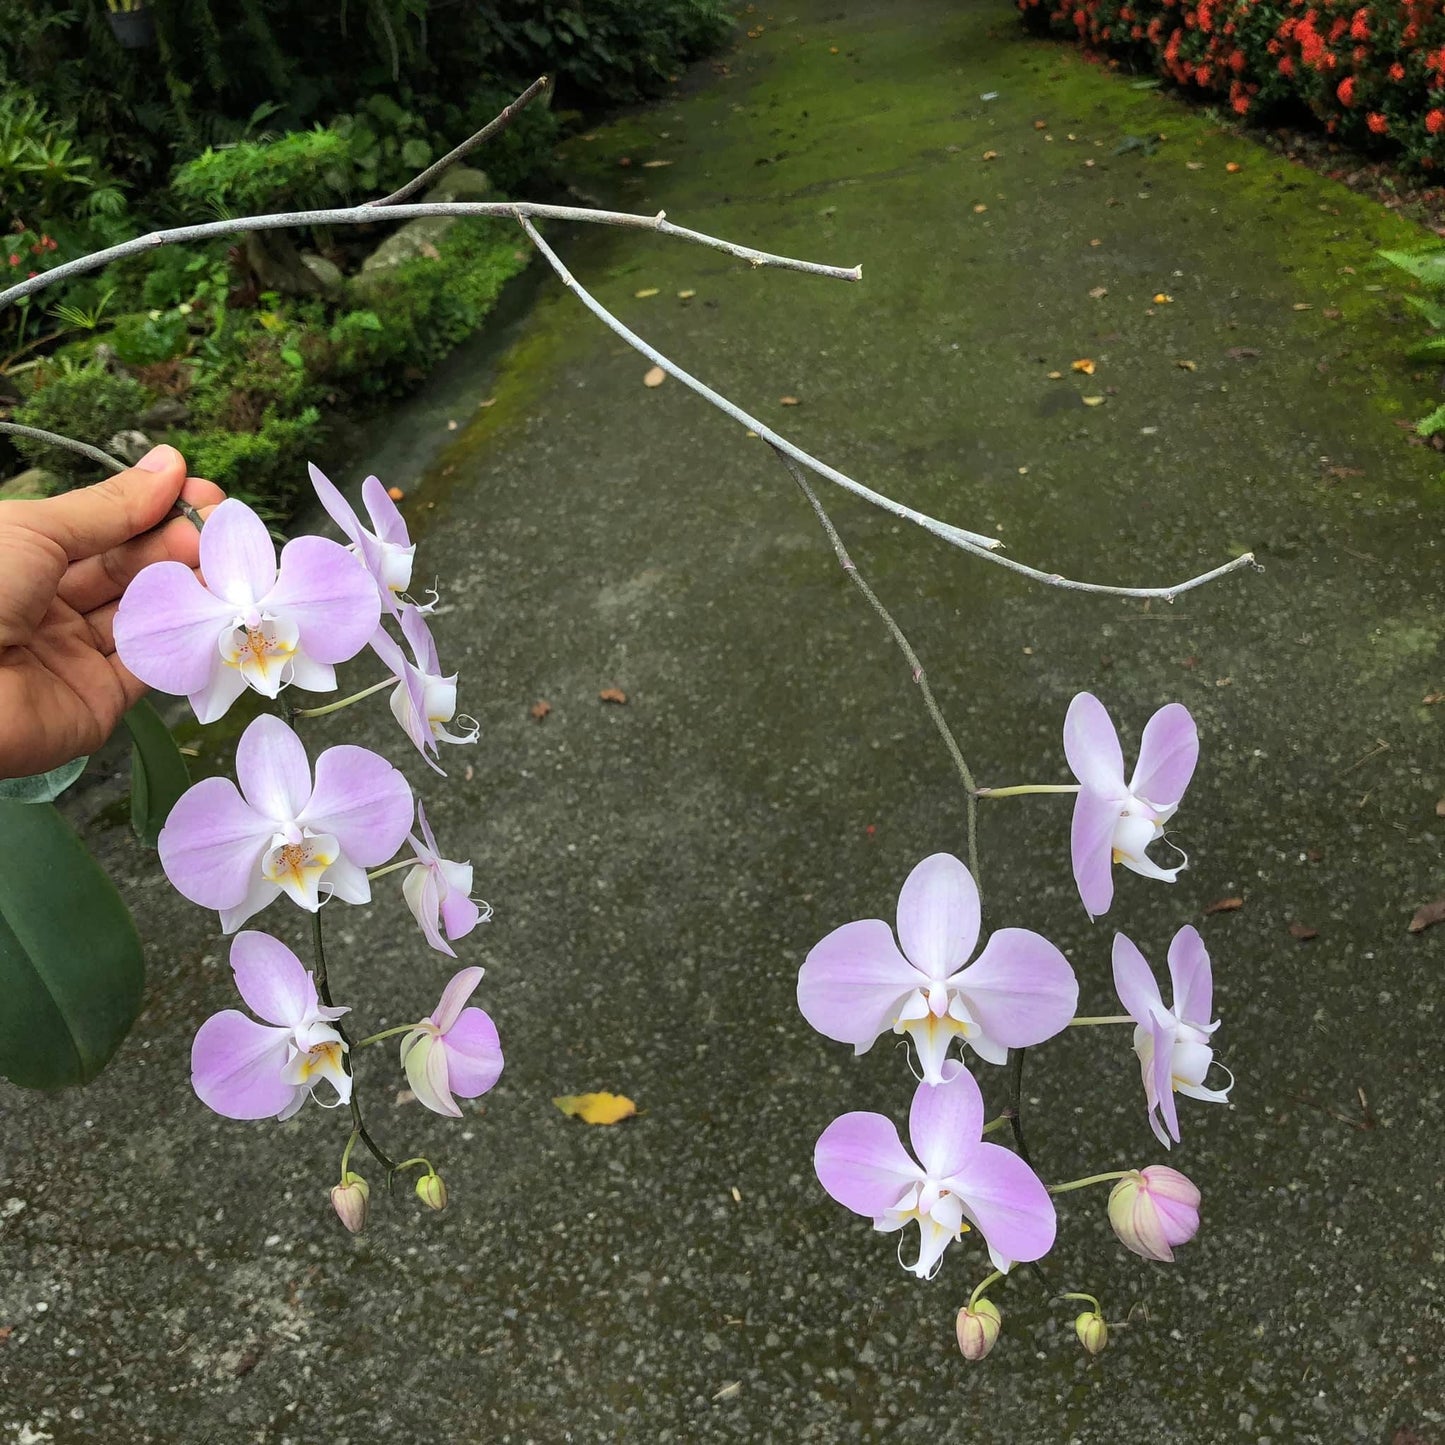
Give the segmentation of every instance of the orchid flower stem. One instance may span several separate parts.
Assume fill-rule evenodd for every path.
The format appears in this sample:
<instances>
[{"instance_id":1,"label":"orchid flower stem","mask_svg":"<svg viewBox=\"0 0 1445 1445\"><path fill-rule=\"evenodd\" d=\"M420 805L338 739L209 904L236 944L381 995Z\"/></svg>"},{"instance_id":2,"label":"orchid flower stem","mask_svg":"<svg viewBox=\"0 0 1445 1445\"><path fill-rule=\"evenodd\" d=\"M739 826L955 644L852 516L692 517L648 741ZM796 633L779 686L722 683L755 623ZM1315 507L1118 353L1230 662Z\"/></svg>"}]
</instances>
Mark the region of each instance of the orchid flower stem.
<instances>
[{"instance_id":1,"label":"orchid flower stem","mask_svg":"<svg viewBox=\"0 0 1445 1445\"><path fill-rule=\"evenodd\" d=\"M353 1129L349 1137L342 1156L340 1169L341 1181L345 1185L348 1170L350 1157L354 1147L360 1137L359 1130Z\"/></svg>"},{"instance_id":2,"label":"orchid flower stem","mask_svg":"<svg viewBox=\"0 0 1445 1445\"><path fill-rule=\"evenodd\" d=\"M435 1175L435 1170L427 1158L418 1156L394 1165L391 1170L393 1174L417 1165L424 1165L428 1175Z\"/></svg>"},{"instance_id":3,"label":"orchid flower stem","mask_svg":"<svg viewBox=\"0 0 1445 1445\"><path fill-rule=\"evenodd\" d=\"M998 1281L1006 1278L1003 1272L996 1270L979 1283L970 1296L968 1307L971 1311L988 1288Z\"/></svg>"},{"instance_id":4,"label":"orchid flower stem","mask_svg":"<svg viewBox=\"0 0 1445 1445\"><path fill-rule=\"evenodd\" d=\"M320 717L338 711L396 684L395 677L388 677L365 689L331 703L316 707L296 710L295 716L305 718Z\"/></svg>"},{"instance_id":5,"label":"orchid flower stem","mask_svg":"<svg viewBox=\"0 0 1445 1445\"><path fill-rule=\"evenodd\" d=\"M355 1074L348 1062L348 1070L353 1078L350 1105L354 1135L359 1137L379 1164L388 1171L388 1180L396 1167L395 1163L375 1141L367 1129L362 1114ZM332 1008L324 945L321 913L319 909L312 917L314 964L314 980L318 996L324 1005ZM351 1041L344 1026L338 1018L333 1025L350 1051Z\"/></svg>"},{"instance_id":6,"label":"orchid flower stem","mask_svg":"<svg viewBox=\"0 0 1445 1445\"><path fill-rule=\"evenodd\" d=\"M1032 1166L1023 1130L1021 1114L1023 1077L1026 1048L1017 1048L1009 1051L1008 1108L1006 1112L1011 1122L1015 1144L1018 1152L1025 1162Z\"/></svg>"},{"instance_id":7,"label":"orchid flower stem","mask_svg":"<svg viewBox=\"0 0 1445 1445\"><path fill-rule=\"evenodd\" d=\"M936 701L921 661L903 631L859 571L816 492L792 457L774 444L773 449L807 499L827 537L843 570L887 628L908 664L927 711L942 739L964 786L968 867L977 885L980 879L978 854L976 784L974 777Z\"/></svg>"},{"instance_id":8,"label":"orchid flower stem","mask_svg":"<svg viewBox=\"0 0 1445 1445\"><path fill-rule=\"evenodd\" d=\"M1048 1186L1048 1192L1055 1195L1079 1189L1101 1183L1115 1181L1125 1177L1128 1171L1114 1171L1088 1176L1061 1184Z\"/></svg>"},{"instance_id":9,"label":"orchid flower stem","mask_svg":"<svg viewBox=\"0 0 1445 1445\"><path fill-rule=\"evenodd\" d=\"M1074 1027L1123 1024L1136 1022L1132 1015L1117 1015L1113 1016L1082 1016L1071 1019L1067 1026Z\"/></svg>"},{"instance_id":10,"label":"orchid flower stem","mask_svg":"<svg viewBox=\"0 0 1445 1445\"><path fill-rule=\"evenodd\" d=\"M1102 1315L1102 1308L1098 1299L1094 1295L1084 1292L1069 1292L1062 1294L1057 1298L1067 1301L1069 1300L1086 1302L1092 1305L1094 1313Z\"/></svg>"},{"instance_id":11,"label":"orchid flower stem","mask_svg":"<svg viewBox=\"0 0 1445 1445\"><path fill-rule=\"evenodd\" d=\"M417 858L413 855L371 871L367 873L368 881L374 881L391 873L417 864Z\"/></svg>"},{"instance_id":12,"label":"orchid flower stem","mask_svg":"<svg viewBox=\"0 0 1445 1445\"><path fill-rule=\"evenodd\" d=\"M1010 1121L1010 1115L1005 1113L983 1125L982 1135L986 1136L990 1133L1006 1127Z\"/></svg>"},{"instance_id":13,"label":"orchid flower stem","mask_svg":"<svg viewBox=\"0 0 1445 1445\"><path fill-rule=\"evenodd\" d=\"M977 790L976 796L986 798L1000 798L1036 794L1077 794L1080 790L1079 785L1038 785L1018 785L1000 788L984 788Z\"/></svg>"},{"instance_id":14,"label":"orchid flower stem","mask_svg":"<svg viewBox=\"0 0 1445 1445\"><path fill-rule=\"evenodd\" d=\"M407 1024L388 1029L359 1040L353 1047L356 1050L385 1039L413 1031L418 1026L415 1024Z\"/></svg>"}]
</instances>

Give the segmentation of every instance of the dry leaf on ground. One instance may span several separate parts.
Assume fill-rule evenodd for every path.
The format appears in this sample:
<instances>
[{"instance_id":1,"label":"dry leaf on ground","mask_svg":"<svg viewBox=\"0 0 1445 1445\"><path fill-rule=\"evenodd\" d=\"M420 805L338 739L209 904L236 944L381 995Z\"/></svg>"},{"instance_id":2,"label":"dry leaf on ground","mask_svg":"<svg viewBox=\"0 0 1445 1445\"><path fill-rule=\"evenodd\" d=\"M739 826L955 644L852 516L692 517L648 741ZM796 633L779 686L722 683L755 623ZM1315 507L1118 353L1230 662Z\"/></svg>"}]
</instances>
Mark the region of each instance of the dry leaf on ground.
<instances>
[{"instance_id":1,"label":"dry leaf on ground","mask_svg":"<svg viewBox=\"0 0 1445 1445\"><path fill-rule=\"evenodd\" d=\"M1288 931L1291 937L1299 941L1307 941L1318 937L1319 933L1317 929L1298 922L1292 922L1288 927Z\"/></svg>"},{"instance_id":2,"label":"dry leaf on ground","mask_svg":"<svg viewBox=\"0 0 1445 1445\"><path fill-rule=\"evenodd\" d=\"M1210 915L1238 910L1243 907L1244 901L1242 897L1227 897L1206 905L1203 911L1205 915Z\"/></svg>"},{"instance_id":3,"label":"dry leaf on ground","mask_svg":"<svg viewBox=\"0 0 1445 1445\"><path fill-rule=\"evenodd\" d=\"M392 486L387 489L387 494L391 500L399 502L404 499L405 493L400 487Z\"/></svg>"},{"instance_id":4,"label":"dry leaf on ground","mask_svg":"<svg viewBox=\"0 0 1445 1445\"><path fill-rule=\"evenodd\" d=\"M1093 375L1096 369L1096 364L1092 359L1082 358L1074 360L1071 364L1071 370L1077 373L1082 373L1088 375Z\"/></svg>"},{"instance_id":5,"label":"dry leaf on ground","mask_svg":"<svg viewBox=\"0 0 1445 1445\"><path fill-rule=\"evenodd\" d=\"M1425 905L1418 909L1413 916L1408 926L1408 932L1419 933L1432 926L1445 921L1445 898Z\"/></svg>"},{"instance_id":6,"label":"dry leaf on ground","mask_svg":"<svg viewBox=\"0 0 1445 1445\"><path fill-rule=\"evenodd\" d=\"M673 161L664 159L657 159L647 161L643 163L643 168L648 169L665 167L673 164Z\"/></svg>"},{"instance_id":7,"label":"dry leaf on ground","mask_svg":"<svg viewBox=\"0 0 1445 1445\"><path fill-rule=\"evenodd\" d=\"M545 700L538 700L529 710L531 717L540 724L550 713L552 709L550 703Z\"/></svg>"},{"instance_id":8,"label":"dry leaf on ground","mask_svg":"<svg viewBox=\"0 0 1445 1445\"><path fill-rule=\"evenodd\" d=\"M1197 365L1194 361L1185 359L1179 359L1174 362L1176 367L1186 371L1193 372L1197 370Z\"/></svg>"},{"instance_id":9,"label":"dry leaf on ground","mask_svg":"<svg viewBox=\"0 0 1445 1445\"><path fill-rule=\"evenodd\" d=\"M625 1096L604 1092L571 1096L555 1096L552 1101L557 1108L566 1115L579 1118L588 1125L613 1125L638 1113L635 1103Z\"/></svg>"},{"instance_id":10,"label":"dry leaf on ground","mask_svg":"<svg viewBox=\"0 0 1445 1445\"><path fill-rule=\"evenodd\" d=\"M692 299L697 294L695 289L685 289L677 292L678 299L685 300Z\"/></svg>"},{"instance_id":11,"label":"dry leaf on ground","mask_svg":"<svg viewBox=\"0 0 1445 1445\"><path fill-rule=\"evenodd\" d=\"M634 294L634 299L646 299L655 296L659 294L659 288L655 287L638 289Z\"/></svg>"},{"instance_id":12,"label":"dry leaf on ground","mask_svg":"<svg viewBox=\"0 0 1445 1445\"><path fill-rule=\"evenodd\" d=\"M796 406L800 404L799 398L789 395L785 395L780 398L780 405L790 407Z\"/></svg>"},{"instance_id":13,"label":"dry leaf on ground","mask_svg":"<svg viewBox=\"0 0 1445 1445\"><path fill-rule=\"evenodd\" d=\"M643 380L644 385L650 388L661 386L667 376L660 366L654 366L645 373Z\"/></svg>"},{"instance_id":14,"label":"dry leaf on ground","mask_svg":"<svg viewBox=\"0 0 1445 1445\"><path fill-rule=\"evenodd\" d=\"M1103 395L1095 395L1093 396L1085 396L1081 398L1084 405L1090 407L1095 407L1103 405L1106 399Z\"/></svg>"},{"instance_id":15,"label":"dry leaf on ground","mask_svg":"<svg viewBox=\"0 0 1445 1445\"><path fill-rule=\"evenodd\" d=\"M1101 285L1090 289L1088 294L1091 299L1101 299L1108 294L1107 288Z\"/></svg>"},{"instance_id":16,"label":"dry leaf on ground","mask_svg":"<svg viewBox=\"0 0 1445 1445\"><path fill-rule=\"evenodd\" d=\"M620 705L626 704L628 700L626 693L617 687L609 687L599 692L599 699L605 702Z\"/></svg>"}]
</instances>

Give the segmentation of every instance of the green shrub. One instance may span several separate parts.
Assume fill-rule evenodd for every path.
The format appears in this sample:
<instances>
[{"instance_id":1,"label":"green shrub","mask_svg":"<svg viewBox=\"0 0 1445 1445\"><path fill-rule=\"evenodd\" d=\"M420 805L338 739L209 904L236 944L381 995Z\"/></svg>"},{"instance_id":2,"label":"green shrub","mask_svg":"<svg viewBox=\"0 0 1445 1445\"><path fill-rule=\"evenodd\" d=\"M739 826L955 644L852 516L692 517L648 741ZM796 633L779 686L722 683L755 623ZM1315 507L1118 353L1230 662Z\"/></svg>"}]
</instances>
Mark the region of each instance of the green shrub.
<instances>
[{"instance_id":1,"label":"green shrub","mask_svg":"<svg viewBox=\"0 0 1445 1445\"><path fill-rule=\"evenodd\" d=\"M184 430L170 433L166 439L184 453L190 473L214 480L231 494L253 505L267 520L286 520L298 500L305 475L305 463L320 444L320 412L314 407L305 407L296 416L284 417L271 412L265 415L256 431L236 432L219 429Z\"/></svg>"},{"instance_id":2,"label":"green shrub","mask_svg":"<svg viewBox=\"0 0 1445 1445\"><path fill-rule=\"evenodd\" d=\"M147 399L143 387L131 377L114 374L100 365L66 368L48 378L14 414L15 422L51 431L103 448L114 433L134 427ZM68 487L96 480L97 464L74 453L18 437L14 440L18 450L35 464L57 474Z\"/></svg>"}]
</instances>

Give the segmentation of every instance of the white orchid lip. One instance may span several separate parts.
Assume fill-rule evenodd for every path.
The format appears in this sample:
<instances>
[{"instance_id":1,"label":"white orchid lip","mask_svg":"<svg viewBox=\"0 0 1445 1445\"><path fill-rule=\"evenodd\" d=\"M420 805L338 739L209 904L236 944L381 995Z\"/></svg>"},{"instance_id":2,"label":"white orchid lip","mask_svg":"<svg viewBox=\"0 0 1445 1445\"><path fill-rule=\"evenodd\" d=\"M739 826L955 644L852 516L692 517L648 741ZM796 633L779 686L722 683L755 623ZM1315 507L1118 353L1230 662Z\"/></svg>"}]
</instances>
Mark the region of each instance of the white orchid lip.
<instances>
[{"instance_id":1,"label":"white orchid lip","mask_svg":"<svg viewBox=\"0 0 1445 1445\"><path fill-rule=\"evenodd\" d=\"M298 903L313 910L319 905L321 888L327 871L337 860L341 850L335 837L293 827L278 834L262 860L261 871L264 878L279 887Z\"/></svg>"},{"instance_id":2,"label":"white orchid lip","mask_svg":"<svg viewBox=\"0 0 1445 1445\"><path fill-rule=\"evenodd\" d=\"M298 626L291 620L254 612L238 616L221 632L218 642L221 657L227 666L238 670L248 685L265 696L275 698L292 679L300 635Z\"/></svg>"}]
</instances>

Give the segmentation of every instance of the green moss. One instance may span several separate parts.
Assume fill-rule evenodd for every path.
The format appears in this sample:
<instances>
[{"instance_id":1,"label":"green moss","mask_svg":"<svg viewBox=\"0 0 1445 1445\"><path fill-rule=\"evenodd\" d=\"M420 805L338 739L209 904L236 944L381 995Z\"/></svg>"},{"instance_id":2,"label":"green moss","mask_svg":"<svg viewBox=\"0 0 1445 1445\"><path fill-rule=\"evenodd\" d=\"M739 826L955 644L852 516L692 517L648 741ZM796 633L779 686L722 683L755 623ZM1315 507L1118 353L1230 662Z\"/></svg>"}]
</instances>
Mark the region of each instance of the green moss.
<instances>
[{"instance_id":1,"label":"green moss","mask_svg":"<svg viewBox=\"0 0 1445 1445\"><path fill-rule=\"evenodd\" d=\"M94 365L64 370L50 377L14 415L16 422L68 436L103 448L114 433L134 428L145 401L145 390L132 378L114 373L101 366ZM65 486L74 486L93 481L97 464L77 454L44 444L17 437L14 444L21 453L60 478Z\"/></svg>"}]
</instances>

